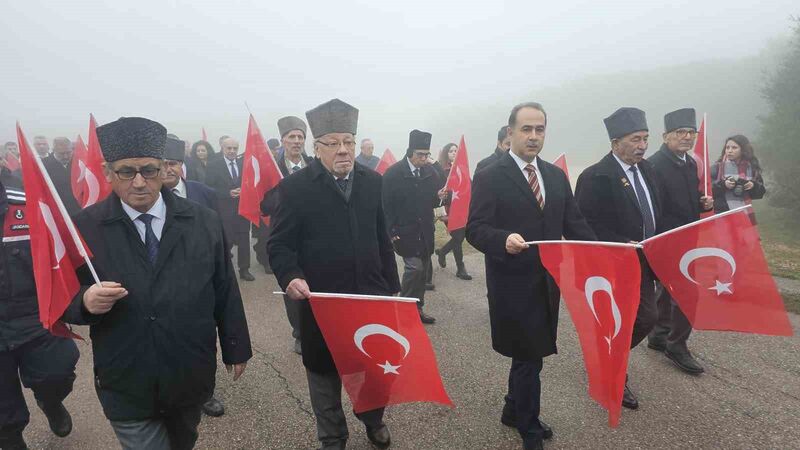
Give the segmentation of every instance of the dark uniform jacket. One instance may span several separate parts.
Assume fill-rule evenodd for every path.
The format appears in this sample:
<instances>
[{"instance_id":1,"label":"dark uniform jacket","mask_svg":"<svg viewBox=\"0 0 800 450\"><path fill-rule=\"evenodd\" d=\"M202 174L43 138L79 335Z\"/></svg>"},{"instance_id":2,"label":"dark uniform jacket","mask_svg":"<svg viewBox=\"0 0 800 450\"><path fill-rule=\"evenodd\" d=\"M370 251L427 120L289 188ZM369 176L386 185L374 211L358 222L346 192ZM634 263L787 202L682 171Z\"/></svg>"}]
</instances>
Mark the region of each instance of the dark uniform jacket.
<instances>
[{"instance_id":1,"label":"dark uniform jacket","mask_svg":"<svg viewBox=\"0 0 800 450\"><path fill-rule=\"evenodd\" d=\"M589 167L579 176L576 187L575 197L581 212L599 240L617 242L643 241L644 237L643 219L631 174L626 174L612 153L608 153L601 161ZM659 193L652 165L644 160L637 164L650 195L656 228L661 220L661 213Z\"/></svg>"},{"instance_id":2,"label":"dark uniform jacket","mask_svg":"<svg viewBox=\"0 0 800 450\"><path fill-rule=\"evenodd\" d=\"M381 175L356 163L350 177L352 183L349 201L319 160L315 160L307 167L282 181L278 187L281 200L272 221L272 231L268 243L270 265L283 291L294 278L305 279L312 292L317 292L392 295L400 291L400 286L395 259L387 232L381 200ZM300 307L303 364L310 370L321 373L335 372L335 366L307 300L301 300Z\"/></svg>"},{"instance_id":3,"label":"dark uniform jacket","mask_svg":"<svg viewBox=\"0 0 800 450\"><path fill-rule=\"evenodd\" d=\"M388 169L383 176L383 205L390 237L400 237L393 241L395 250L401 257L415 257L426 258L433 254L434 244L434 218L433 209L439 206L438 192L444 184L436 169L430 165L426 165L419 169L420 177L415 177L410 169L407 157L403 158Z\"/></svg>"},{"instance_id":4,"label":"dark uniform jacket","mask_svg":"<svg viewBox=\"0 0 800 450\"><path fill-rule=\"evenodd\" d=\"M4 168L0 168L0 236L2 240L0 247L0 352L13 350L30 341L48 333L40 323L37 295L32 265L32 257L30 243L30 233L24 193L21 189L21 181Z\"/></svg>"},{"instance_id":5,"label":"dark uniform jacket","mask_svg":"<svg viewBox=\"0 0 800 450\"><path fill-rule=\"evenodd\" d=\"M243 166L243 159L240 157L235 160L238 173L238 177L235 179L231 178L229 160L223 156L220 156L208 161L206 169L206 184L217 192L217 196L219 213L226 231L230 233L248 233L250 229L250 222L238 214L239 202L239 198L232 198L230 194L231 190L241 187L241 183Z\"/></svg>"},{"instance_id":6,"label":"dark uniform jacket","mask_svg":"<svg viewBox=\"0 0 800 450\"><path fill-rule=\"evenodd\" d=\"M197 181L185 180L186 194L186 198L195 202L205 207L218 212L218 203L215 191L207 186Z\"/></svg>"},{"instance_id":7,"label":"dark uniform jacket","mask_svg":"<svg viewBox=\"0 0 800 450\"><path fill-rule=\"evenodd\" d=\"M74 216L81 208L74 196L71 184L71 172L72 160L65 166L52 155L42 159L43 164L55 186L57 192L70 216Z\"/></svg>"},{"instance_id":8,"label":"dark uniform jacket","mask_svg":"<svg viewBox=\"0 0 800 450\"><path fill-rule=\"evenodd\" d=\"M698 220L702 211L700 200L702 194L699 189L699 182L696 163L692 157L687 154L685 162L681 160L667 148L666 144L662 144L661 148L654 155L647 159L653 166L662 201L661 208L662 219L657 225L657 232L664 232L692 222Z\"/></svg>"},{"instance_id":9,"label":"dark uniform jacket","mask_svg":"<svg viewBox=\"0 0 800 450\"><path fill-rule=\"evenodd\" d=\"M213 392L217 362L216 353L217 332L224 364L245 363L252 355L247 323L238 286L224 240L222 227L218 214L191 201L175 196L166 187L161 193L166 205L166 217L155 266L149 263L145 247L134 225L122 207L119 198L114 192L104 200L85 209L75 217L75 222L93 255L93 263L101 280L118 281L130 293L118 301L107 314L91 315L83 305L82 297L93 281L85 266L78 271L82 287L63 316L65 322L90 325L94 362L95 388L108 420L141 420L155 417L162 411L203 404Z\"/></svg>"},{"instance_id":10,"label":"dark uniform jacket","mask_svg":"<svg viewBox=\"0 0 800 450\"><path fill-rule=\"evenodd\" d=\"M472 186L472 195L466 233L467 241L485 255L485 265L493 348L500 354L522 360L530 360L556 353L556 344L560 291L543 266L536 245L514 256L505 251L506 238L513 233L519 233L526 241L571 239L578 240L595 240L595 235L579 211L566 176L559 168L539 158L537 164L542 175L540 182L545 186L545 208L541 210L527 181L519 167L509 154L505 154L495 163L476 173Z\"/></svg>"},{"instance_id":11,"label":"dark uniform jacket","mask_svg":"<svg viewBox=\"0 0 800 450\"><path fill-rule=\"evenodd\" d=\"M476 172L483 169L487 167L494 162L500 159L507 152L500 149L501 148L496 148L493 153L488 156L480 161L478 163L476 167Z\"/></svg>"}]
</instances>

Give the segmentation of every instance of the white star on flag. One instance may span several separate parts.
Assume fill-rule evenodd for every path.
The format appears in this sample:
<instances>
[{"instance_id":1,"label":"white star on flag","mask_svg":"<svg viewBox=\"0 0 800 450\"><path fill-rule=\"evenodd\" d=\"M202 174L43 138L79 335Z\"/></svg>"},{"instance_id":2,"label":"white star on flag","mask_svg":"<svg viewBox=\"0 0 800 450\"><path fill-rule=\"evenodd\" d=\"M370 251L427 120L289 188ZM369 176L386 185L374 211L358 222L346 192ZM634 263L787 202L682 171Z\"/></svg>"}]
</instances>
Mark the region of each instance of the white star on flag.
<instances>
[{"instance_id":1,"label":"white star on flag","mask_svg":"<svg viewBox=\"0 0 800 450\"><path fill-rule=\"evenodd\" d=\"M730 287L733 283L723 283L716 279L715 286L707 289L711 290L715 290L718 296L724 293L732 294Z\"/></svg>"},{"instance_id":2,"label":"white star on flag","mask_svg":"<svg viewBox=\"0 0 800 450\"><path fill-rule=\"evenodd\" d=\"M384 370L384 374L385 374L391 373L400 375L397 369L402 366L399 365L395 366L390 363L386 360L385 364L376 364Z\"/></svg>"}]
</instances>

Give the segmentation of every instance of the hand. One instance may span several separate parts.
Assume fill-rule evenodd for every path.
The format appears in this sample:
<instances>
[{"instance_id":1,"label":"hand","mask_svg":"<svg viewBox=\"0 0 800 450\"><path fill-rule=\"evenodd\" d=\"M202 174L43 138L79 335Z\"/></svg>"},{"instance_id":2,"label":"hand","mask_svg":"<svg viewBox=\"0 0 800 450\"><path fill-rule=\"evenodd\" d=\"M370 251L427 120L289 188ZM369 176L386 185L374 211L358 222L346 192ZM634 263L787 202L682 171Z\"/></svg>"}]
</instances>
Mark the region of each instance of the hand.
<instances>
[{"instance_id":1,"label":"hand","mask_svg":"<svg viewBox=\"0 0 800 450\"><path fill-rule=\"evenodd\" d=\"M239 197L241 189L242 188L237 188L230 191L230 194L232 198L236 198Z\"/></svg>"},{"instance_id":2,"label":"hand","mask_svg":"<svg viewBox=\"0 0 800 450\"><path fill-rule=\"evenodd\" d=\"M754 185L755 184L751 181L747 181L743 186L744 190L747 191L753 189Z\"/></svg>"},{"instance_id":3,"label":"hand","mask_svg":"<svg viewBox=\"0 0 800 450\"><path fill-rule=\"evenodd\" d=\"M448 196L448 192L446 188L442 188L437 194L439 199L441 200L445 200Z\"/></svg>"},{"instance_id":4,"label":"hand","mask_svg":"<svg viewBox=\"0 0 800 450\"><path fill-rule=\"evenodd\" d=\"M712 209L713 205L713 198L709 196L702 196L700 200L703 210L707 211Z\"/></svg>"},{"instance_id":5,"label":"hand","mask_svg":"<svg viewBox=\"0 0 800 450\"><path fill-rule=\"evenodd\" d=\"M394 242L401 239L400 238L399 236L393 236L392 238L391 236L391 241Z\"/></svg>"},{"instance_id":6,"label":"hand","mask_svg":"<svg viewBox=\"0 0 800 450\"><path fill-rule=\"evenodd\" d=\"M236 364L232 365L226 365L226 369L229 375L233 369L234 374L233 381L237 381L244 373L247 365L246 361L245 363Z\"/></svg>"},{"instance_id":7,"label":"hand","mask_svg":"<svg viewBox=\"0 0 800 450\"><path fill-rule=\"evenodd\" d=\"M734 188L736 184L735 180L732 178L727 178L724 183L725 183L725 187L730 190Z\"/></svg>"},{"instance_id":8,"label":"hand","mask_svg":"<svg viewBox=\"0 0 800 450\"><path fill-rule=\"evenodd\" d=\"M83 295L83 303L88 312L92 314L104 314L111 310L111 309L118 300L128 295L128 291L118 283L109 281L103 281L99 287L97 284L92 285Z\"/></svg>"},{"instance_id":9,"label":"hand","mask_svg":"<svg viewBox=\"0 0 800 450\"><path fill-rule=\"evenodd\" d=\"M514 255L521 253L524 250L529 248L529 245L525 243L525 241L522 236L516 233L512 233L507 238L505 246L507 253Z\"/></svg>"},{"instance_id":10,"label":"hand","mask_svg":"<svg viewBox=\"0 0 800 450\"><path fill-rule=\"evenodd\" d=\"M286 292L290 299L295 300L301 300L306 299L310 297L310 290L305 280L300 278L296 278L291 281L287 287Z\"/></svg>"}]
</instances>

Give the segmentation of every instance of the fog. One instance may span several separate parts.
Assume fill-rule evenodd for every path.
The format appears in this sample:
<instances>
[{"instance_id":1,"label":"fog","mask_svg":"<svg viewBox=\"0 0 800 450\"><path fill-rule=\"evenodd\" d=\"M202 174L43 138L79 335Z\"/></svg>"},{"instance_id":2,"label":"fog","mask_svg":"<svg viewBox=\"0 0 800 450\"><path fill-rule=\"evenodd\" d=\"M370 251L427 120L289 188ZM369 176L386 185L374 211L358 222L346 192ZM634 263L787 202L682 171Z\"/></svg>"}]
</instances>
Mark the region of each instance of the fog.
<instances>
[{"instance_id":1,"label":"fog","mask_svg":"<svg viewBox=\"0 0 800 450\"><path fill-rule=\"evenodd\" d=\"M405 150L409 129L418 128L432 132L434 150L465 133L473 164L494 148L495 134L516 102L540 99L552 117L547 144L565 148L574 138L569 132L582 129L581 140L607 149L601 118L620 106L645 106L653 129L669 109L695 105L700 113L714 108L713 98L745 97L758 103L758 85L747 80L737 91L703 92L706 105L696 105L695 87L661 77L661 68L753 57L788 31L790 15L800 12L796 0L740 1L607 2L566 0L557 2L371 1L220 2L146 0L135 2L4 2L0 16L3 69L0 76L0 140L14 140L14 122L20 120L30 140L35 134L85 136L91 111L101 124L123 116L143 116L157 120L186 141L198 140L203 126L214 144L222 133L244 138L247 122L246 101L267 138L277 135L276 119L285 115L304 116L305 111L336 96L360 109L358 138L372 137L378 154L390 146L398 155ZM743 128L752 132L758 110L754 105L750 120L725 124L725 130ZM634 96L624 95L631 77L648 86ZM587 80L598 80L590 90L576 91ZM723 69L714 76L729 78ZM716 104L722 115L728 107Z\"/></svg>"}]
</instances>

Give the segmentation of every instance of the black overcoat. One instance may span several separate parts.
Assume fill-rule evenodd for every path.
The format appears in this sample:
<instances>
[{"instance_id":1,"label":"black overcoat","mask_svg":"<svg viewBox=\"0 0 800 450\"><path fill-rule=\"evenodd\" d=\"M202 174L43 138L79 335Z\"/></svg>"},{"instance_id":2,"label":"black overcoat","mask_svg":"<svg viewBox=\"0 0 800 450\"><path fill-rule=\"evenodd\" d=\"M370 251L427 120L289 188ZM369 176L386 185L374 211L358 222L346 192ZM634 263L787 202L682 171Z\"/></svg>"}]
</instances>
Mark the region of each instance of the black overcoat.
<instances>
[{"instance_id":1,"label":"black overcoat","mask_svg":"<svg viewBox=\"0 0 800 450\"><path fill-rule=\"evenodd\" d=\"M216 213L189 200L177 197L166 188L161 191L167 211L155 266L149 263L145 247L133 223L122 207L119 198L114 192L104 200L81 211L75 218L75 223L93 255L92 261L100 279L119 282L130 293L118 301L107 314L92 315L83 307L82 297L94 281L85 266L79 270L81 288L62 318L67 322L90 326L94 363L95 387L106 417L110 420L139 420L157 417L160 411L199 405L206 401L214 390L217 361L217 332L224 364L236 364L248 361L252 355L247 323L237 282L224 240L220 219Z\"/></svg>"},{"instance_id":2,"label":"black overcoat","mask_svg":"<svg viewBox=\"0 0 800 450\"><path fill-rule=\"evenodd\" d=\"M388 169L383 176L383 206L390 236L400 238L393 241L395 250L401 257L414 257L427 258L434 253L434 216L433 209L439 205L438 191L443 187L445 181L440 176L435 168L430 165L425 165L419 169L420 177L415 177L410 169L407 157L403 158Z\"/></svg>"},{"instance_id":3,"label":"black overcoat","mask_svg":"<svg viewBox=\"0 0 800 450\"><path fill-rule=\"evenodd\" d=\"M666 144L662 144L661 148L654 155L647 159L653 166L656 180L659 187L662 202L661 207L662 219L656 228L659 233L699 220L702 209L700 199L702 195L699 189L699 182L696 163L688 153L684 162L667 148Z\"/></svg>"},{"instance_id":4,"label":"black overcoat","mask_svg":"<svg viewBox=\"0 0 800 450\"><path fill-rule=\"evenodd\" d=\"M71 167L75 160L72 160L65 166L52 155L42 159L43 165L48 173L58 194L62 201L69 215L73 216L81 210L80 206L73 193L71 183Z\"/></svg>"},{"instance_id":5,"label":"black overcoat","mask_svg":"<svg viewBox=\"0 0 800 450\"><path fill-rule=\"evenodd\" d=\"M208 161L206 168L206 180L205 184L216 191L217 197L217 205L219 213L226 231L233 234L238 233L249 233L250 227L250 222L245 218L239 215L238 211L239 205L239 198L231 198L230 191L237 188L241 188L241 182L243 166L243 158L236 158L236 164L239 176L235 179L231 177L229 164L229 160L223 156L219 156Z\"/></svg>"},{"instance_id":6,"label":"black overcoat","mask_svg":"<svg viewBox=\"0 0 800 450\"><path fill-rule=\"evenodd\" d=\"M400 291L400 286L395 258L387 232L381 200L381 175L356 163L351 173L352 191L348 202L332 176L317 159L307 166L284 180L278 186L280 201L271 222L272 230L267 246L271 267L283 291L294 278L305 279L312 292L317 292L392 295ZM306 368L319 373L335 372L335 365L307 300L300 300L302 358Z\"/></svg>"},{"instance_id":7,"label":"black overcoat","mask_svg":"<svg viewBox=\"0 0 800 450\"><path fill-rule=\"evenodd\" d=\"M526 241L571 239L580 240L595 240L595 235L580 213L565 174L555 166L539 158L537 162L545 189L545 208L540 209L523 173L509 154L505 154L494 163L475 174L466 235L468 242L485 255L485 265L493 348L500 354L522 360L535 359L555 353L560 293L555 283L543 266L536 245L516 255L507 254L505 247L506 239L511 233L519 233Z\"/></svg>"}]
</instances>

